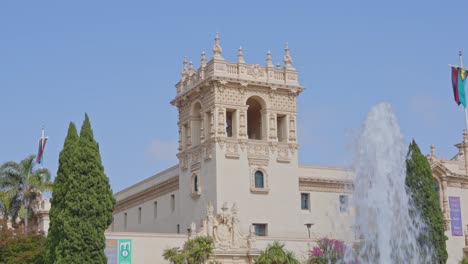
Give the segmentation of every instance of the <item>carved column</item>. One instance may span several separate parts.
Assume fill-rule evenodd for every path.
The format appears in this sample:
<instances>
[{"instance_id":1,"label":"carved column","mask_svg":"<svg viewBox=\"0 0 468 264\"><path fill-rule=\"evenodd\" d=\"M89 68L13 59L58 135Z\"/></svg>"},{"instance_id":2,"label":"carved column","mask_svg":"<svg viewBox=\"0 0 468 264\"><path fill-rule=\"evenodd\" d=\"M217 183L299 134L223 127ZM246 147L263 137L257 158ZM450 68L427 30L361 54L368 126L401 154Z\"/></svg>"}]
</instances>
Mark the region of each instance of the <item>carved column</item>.
<instances>
[{"instance_id":1,"label":"carved column","mask_svg":"<svg viewBox=\"0 0 468 264\"><path fill-rule=\"evenodd\" d=\"M239 128L238 137L241 139L247 139L247 113L246 109L240 109L239 112Z\"/></svg>"},{"instance_id":2,"label":"carved column","mask_svg":"<svg viewBox=\"0 0 468 264\"><path fill-rule=\"evenodd\" d=\"M191 126L190 122L187 122L186 127L186 147L188 148L192 145L191 138Z\"/></svg>"},{"instance_id":3,"label":"carved column","mask_svg":"<svg viewBox=\"0 0 468 264\"><path fill-rule=\"evenodd\" d=\"M297 137L296 136L296 120L294 115L289 115L288 118L288 124L289 122L288 129L288 136L289 142L296 142Z\"/></svg>"},{"instance_id":4,"label":"carved column","mask_svg":"<svg viewBox=\"0 0 468 264\"><path fill-rule=\"evenodd\" d=\"M178 131L179 135L178 142L178 149L180 152L183 148L183 142L182 140L183 136L182 131L182 127L179 122L178 127Z\"/></svg>"},{"instance_id":5,"label":"carved column","mask_svg":"<svg viewBox=\"0 0 468 264\"><path fill-rule=\"evenodd\" d=\"M275 113L270 113L269 116L269 140L276 141L277 141L277 129L278 129L276 125L277 124L276 115Z\"/></svg>"},{"instance_id":6,"label":"carved column","mask_svg":"<svg viewBox=\"0 0 468 264\"><path fill-rule=\"evenodd\" d=\"M446 195L447 185L447 181L443 179L442 182L443 200L443 210L444 216L445 228L446 230L450 230L450 215L449 208L448 199Z\"/></svg>"},{"instance_id":7,"label":"carved column","mask_svg":"<svg viewBox=\"0 0 468 264\"><path fill-rule=\"evenodd\" d=\"M225 108L216 108L217 118L217 136L226 136L226 132L225 117Z\"/></svg>"},{"instance_id":8,"label":"carved column","mask_svg":"<svg viewBox=\"0 0 468 264\"><path fill-rule=\"evenodd\" d=\"M199 134L200 139L200 143L203 143L205 139L205 128L204 130L205 122L205 118L204 114L201 114L200 123L200 136Z\"/></svg>"},{"instance_id":9,"label":"carved column","mask_svg":"<svg viewBox=\"0 0 468 264\"><path fill-rule=\"evenodd\" d=\"M213 137L215 134L215 125L214 127L215 121L215 109L211 109L213 110L210 110L210 116L209 125L209 129L211 137Z\"/></svg>"}]
</instances>

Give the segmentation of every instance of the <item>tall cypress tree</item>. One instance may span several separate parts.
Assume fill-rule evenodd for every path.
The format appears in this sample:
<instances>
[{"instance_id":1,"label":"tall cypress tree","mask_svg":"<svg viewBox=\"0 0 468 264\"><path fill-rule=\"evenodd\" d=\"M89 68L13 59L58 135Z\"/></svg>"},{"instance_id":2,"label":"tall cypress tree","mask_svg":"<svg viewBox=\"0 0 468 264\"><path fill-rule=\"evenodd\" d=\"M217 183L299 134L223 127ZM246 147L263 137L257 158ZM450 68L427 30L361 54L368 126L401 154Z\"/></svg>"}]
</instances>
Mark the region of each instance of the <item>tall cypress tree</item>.
<instances>
[{"instance_id":1,"label":"tall cypress tree","mask_svg":"<svg viewBox=\"0 0 468 264\"><path fill-rule=\"evenodd\" d=\"M98 145L94 138L88 115L86 114L85 119L81 128L80 135L74 143L74 151L70 151L71 155L64 156L63 166L63 173L67 175L62 177L60 182L66 181L60 185L64 191L57 190L57 194L63 195L53 203L56 218L54 226L51 230L53 232L48 245L48 263L61 264L79 264L83 263L96 264L106 264L107 260L104 253L105 243L104 233L112 221L112 214L115 201L106 175L102 164Z\"/></svg>"},{"instance_id":2,"label":"tall cypress tree","mask_svg":"<svg viewBox=\"0 0 468 264\"><path fill-rule=\"evenodd\" d=\"M422 234L418 241L424 246L429 245L435 249L433 263L442 264L446 263L448 256L446 248L446 240L443 217L438 198L438 195L434 187L435 181L433 177L429 162L427 160L421 152L414 139L409 146L406 162L407 172L406 181L406 185L411 195L415 210L419 212L423 221L424 221L428 232L426 234Z\"/></svg>"},{"instance_id":3,"label":"tall cypress tree","mask_svg":"<svg viewBox=\"0 0 468 264\"><path fill-rule=\"evenodd\" d=\"M80 205L75 212L80 216L80 221L81 234L85 236L86 243L82 244L83 250L81 254L85 256L85 261L81 263L99 263L106 264L107 260L104 253L105 243L105 239L104 232L112 222L112 214L115 202L108 179L104 172L104 168L101 161L98 144L94 139L93 133L87 113L80 132L79 147L79 159L78 170L80 174L80 186L76 187L80 194Z\"/></svg>"},{"instance_id":4,"label":"tall cypress tree","mask_svg":"<svg viewBox=\"0 0 468 264\"><path fill-rule=\"evenodd\" d=\"M57 175L54 181L54 187L52 192L51 207L49 215L50 217L50 225L47 238L46 253L46 263L54 263L56 259L57 247L64 239L64 234L63 230L64 226L64 214L67 206L66 199L70 184L76 174L76 170L78 147L78 142L79 138L74 123L70 122L67 135L64 144L63 148L59 156L59 165Z\"/></svg>"}]
</instances>

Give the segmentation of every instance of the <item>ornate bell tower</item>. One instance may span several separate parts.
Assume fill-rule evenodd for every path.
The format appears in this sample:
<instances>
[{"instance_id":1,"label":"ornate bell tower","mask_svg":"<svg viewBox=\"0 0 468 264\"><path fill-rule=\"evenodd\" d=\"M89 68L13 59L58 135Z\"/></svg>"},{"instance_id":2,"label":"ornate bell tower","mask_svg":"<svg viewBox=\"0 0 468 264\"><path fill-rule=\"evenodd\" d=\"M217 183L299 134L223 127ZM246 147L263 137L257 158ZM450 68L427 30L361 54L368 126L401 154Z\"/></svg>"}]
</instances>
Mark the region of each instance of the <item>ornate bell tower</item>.
<instances>
[{"instance_id":1,"label":"ornate bell tower","mask_svg":"<svg viewBox=\"0 0 468 264\"><path fill-rule=\"evenodd\" d=\"M291 226L291 214L299 212L298 163L297 152L298 148L296 122L296 97L305 89L298 83L298 71L293 67L289 48L286 43L283 66L273 64L271 52L267 52L265 65L246 63L242 48L238 49L237 62L228 62L223 58L219 35L216 34L212 57L208 62L204 51L201 55L200 67L196 70L192 63L184 59L181 80L176 84L177 96L170 102L178 108L179 148L178 148L181 214L191 216L184 221L183 225L187 226L204 218L206 205L212 201L215 210L219 210L223 202L236 203L240 210L239 218L245 231L254 223L266 224L270 235L280 235L288 230L279 231L282 224L288 222ZM283 219L274 208L280 206L287 219Z\"/></svg>"}]
</instances>

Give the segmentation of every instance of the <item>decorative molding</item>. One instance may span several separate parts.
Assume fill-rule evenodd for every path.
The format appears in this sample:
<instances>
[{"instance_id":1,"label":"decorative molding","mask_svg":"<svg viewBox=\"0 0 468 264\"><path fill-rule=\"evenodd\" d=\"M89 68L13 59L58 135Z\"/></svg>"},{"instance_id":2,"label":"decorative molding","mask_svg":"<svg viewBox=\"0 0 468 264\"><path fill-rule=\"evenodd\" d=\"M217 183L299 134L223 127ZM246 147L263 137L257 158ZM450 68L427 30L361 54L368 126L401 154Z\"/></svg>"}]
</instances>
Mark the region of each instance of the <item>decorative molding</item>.
<instances>
[{"instance_id":1,"label":"decorative molding","mask_svg":"<svg viewBox=\"0 0 468 264\"><path fill-rule=\"evenodd\" d=\"M299 177L299 190L302 191L328 192L339 193L352 193L354 188L352 180L333 180L327 179L311 178Z\"/></svg>"},{"instance_id":2,"label":"decorative molding","mask_svg":"<svg viewBox=\"0 0 468 264\"><path fill-rule=\"evenodd\" d=\"M116 203L115 208L113 214L117 214L118 213L146 202L157 198L161 196L175 191L179 189L179 176L175 176L160 183L150 187L138 193L121 200Z\"/></svg>"}]
</instances>

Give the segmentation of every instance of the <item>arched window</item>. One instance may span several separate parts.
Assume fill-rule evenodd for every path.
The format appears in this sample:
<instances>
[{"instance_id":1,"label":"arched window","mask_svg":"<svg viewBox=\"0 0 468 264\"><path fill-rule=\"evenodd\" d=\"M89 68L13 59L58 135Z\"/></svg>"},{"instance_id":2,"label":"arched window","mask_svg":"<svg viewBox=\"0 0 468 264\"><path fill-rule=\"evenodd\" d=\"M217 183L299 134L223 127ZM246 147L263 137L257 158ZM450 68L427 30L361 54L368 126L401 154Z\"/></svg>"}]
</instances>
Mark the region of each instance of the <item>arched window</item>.
<instances>
[{"instance_id":1,"label":"arched window","mask_svg":"<svg viewBox=\"0 0 468 264\"><path fill-rule=\"evenodd\" d=\"M193 105L193 107L191 113L191 136L192 146L196 146L200 144L201 130L201 104L198 102Z\"/></svg>"},{"instance_id":2,"label":"arched window","mask_svg":"<svg viewBox=\"0 0 468 264\"><path fill-rule=\"evenodd\" d=\"M201 195L200 180L199 176L199 172L195 172L197 173L193 173L191 177L191 193L194 198L195 198Z\"/></svg>"},{"instance_id":3,"label":"arched window","mask_svg":"<svg viewBox=\"0 0 468 264\"><path fill-rule=\"evenodd\" d=\"M248 107L247 112L247 134L249 139L255 139L260 140L264 137L262 132L263 128L262 119L263 121L262 113L263 107L261 103L261 102L254 97L252 97L248 99L246 103Z\"/></svg>"},{"instance_id":4,"label":"arched window","mask_svg":"<svg viewBox=\"0 0 468 264\"><path fill-rule=\"evenodd\" d=\"M264 176L263 172L259 171L256 171L254 176L255 188L261 189L264 188L265 184L264 183Z\"/></svg>"},{"instance_id":5,"label":"arched window","mask_svg":"<svg viewBox=\"0 0 468 264\"><path fill-rule=\"evenodd\" d=\"M196 174L194 177L193 184L193 188L195 193L198 193L198 177Z\"/></svg>"}]
</instances>

